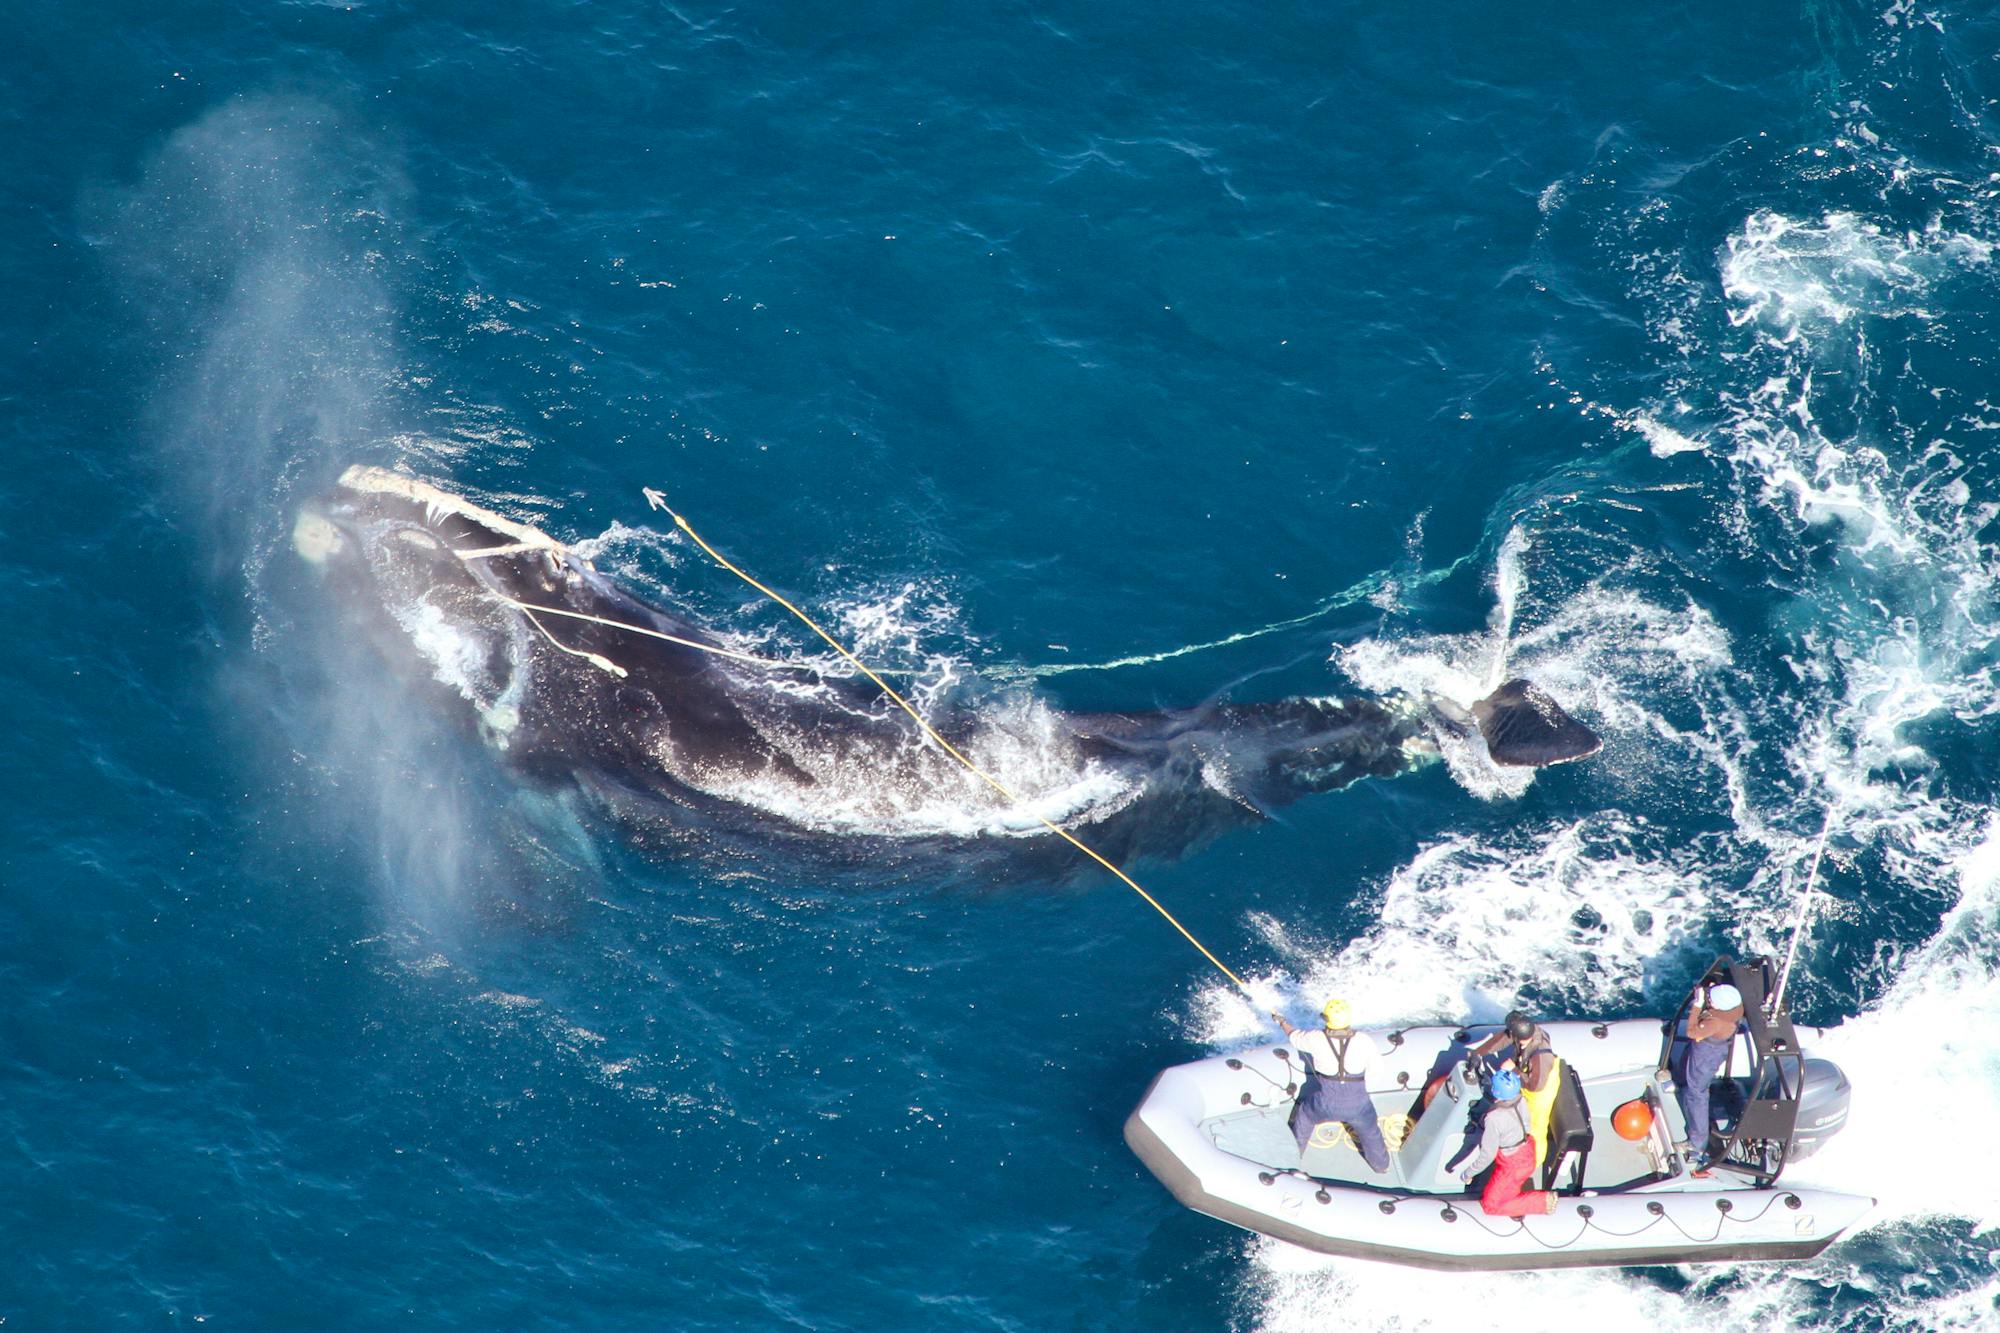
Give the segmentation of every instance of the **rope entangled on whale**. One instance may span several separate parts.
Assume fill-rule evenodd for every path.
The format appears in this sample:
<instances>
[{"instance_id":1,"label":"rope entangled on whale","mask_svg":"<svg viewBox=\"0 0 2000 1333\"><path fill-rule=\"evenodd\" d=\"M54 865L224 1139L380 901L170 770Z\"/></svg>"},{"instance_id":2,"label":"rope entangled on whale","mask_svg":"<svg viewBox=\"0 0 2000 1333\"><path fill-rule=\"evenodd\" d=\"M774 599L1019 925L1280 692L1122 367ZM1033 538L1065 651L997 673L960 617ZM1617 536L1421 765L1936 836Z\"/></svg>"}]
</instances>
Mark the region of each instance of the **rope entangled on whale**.
<instances>
[{"instance_id":1,"label":"rope entangled on whale","mask_svg":"<svg viewBox=\"0 0 2000 1333\"><path fill-rule=\"evenodd\" d=\"M974 762L934 728L902 694L793 603L728 560L696 532L686 518L668 506L662 493L648 487L644 493L650 505L667 513L675 523L711 559L796 617L871 681L916 722L925 734L951 757L993 789L1012 806L1021 806L1021 798L1001 781ZM1125 871L1058 824L1036 813L1031 817L1086 855L1135 892L1245 995L1255 999L1248 984L1212 952L1162 904Z\"/></svg>"}]
</instances>

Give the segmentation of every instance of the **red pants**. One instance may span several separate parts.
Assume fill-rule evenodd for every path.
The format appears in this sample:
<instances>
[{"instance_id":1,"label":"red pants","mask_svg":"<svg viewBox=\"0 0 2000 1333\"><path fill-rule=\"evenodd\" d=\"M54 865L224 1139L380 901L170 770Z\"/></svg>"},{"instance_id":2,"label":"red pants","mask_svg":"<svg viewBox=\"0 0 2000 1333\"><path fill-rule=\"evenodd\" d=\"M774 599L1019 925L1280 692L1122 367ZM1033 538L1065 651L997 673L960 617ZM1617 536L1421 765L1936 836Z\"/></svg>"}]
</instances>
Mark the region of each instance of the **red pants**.
<instances>
[{"instance_id":1,"label":"red pants","mask_svg":"<svg viewBox=\"0 0 2000 1333\"><path fill-rule=\"evenodd\" d=\"M1481 1207L1487 1215L1500 1215L1518 1218L1530 1214L1546 1214L1554 1197L1546 1191L1524 1191L1522 1187L1532 1175L1536 1165L1533 1140L1524 1140L1521 1144L1498 1155L1481 1198Z\"/></svg>"}]
</instances>

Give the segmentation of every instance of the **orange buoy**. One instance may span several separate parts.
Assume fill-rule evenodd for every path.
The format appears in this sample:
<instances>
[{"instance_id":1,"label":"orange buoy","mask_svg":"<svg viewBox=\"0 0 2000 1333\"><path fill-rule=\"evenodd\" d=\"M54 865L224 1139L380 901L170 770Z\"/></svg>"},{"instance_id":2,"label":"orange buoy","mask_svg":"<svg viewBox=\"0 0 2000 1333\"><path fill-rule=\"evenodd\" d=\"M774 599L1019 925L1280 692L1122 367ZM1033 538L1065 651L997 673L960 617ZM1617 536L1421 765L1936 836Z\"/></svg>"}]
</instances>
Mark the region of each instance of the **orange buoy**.
<instances>
[{"instance_id":1,"label":"orange buoy","mask_svg":"<svg viewBox=\"0 0 2000 1333\"><path fill-rule=\"evenodd\" d=\"M1629 1141L1641 1141L1650 1134L1654 1118L1650 1106L1642 1099L1635 1099L1618 1106L1612 1115L1612 1127L1619 1137Z\"/></svg>"}]
</instances>

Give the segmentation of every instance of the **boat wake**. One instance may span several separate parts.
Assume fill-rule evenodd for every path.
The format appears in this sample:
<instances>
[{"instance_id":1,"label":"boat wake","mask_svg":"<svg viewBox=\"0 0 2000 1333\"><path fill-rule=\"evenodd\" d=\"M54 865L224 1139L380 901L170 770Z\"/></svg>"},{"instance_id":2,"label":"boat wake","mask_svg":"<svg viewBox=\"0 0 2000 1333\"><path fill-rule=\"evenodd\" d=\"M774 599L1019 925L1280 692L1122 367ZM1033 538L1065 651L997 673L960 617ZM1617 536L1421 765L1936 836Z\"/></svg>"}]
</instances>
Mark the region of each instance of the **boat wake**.
<instances>
[{"instance_id":1,"label":"boat wake","mask_svg":"<svg viewBox=\"0 0 2000 1333\"><path fill-rule=\"evenodd\" d=\"M1362 1024L1497 1018L1517 999L1548 1015L1657 1012L1710 953L1781 950L1821 823L1834 829L1822 887L1832 898L1807 940L1792 997L1801 1021L1827 1025L1811 1045L1846 1070L1856 1089L1847 1128L1785 1180L1877 1195L1871 1222L1813 1262L1794 1266L1463 1276L1446 1304L1413 1303L1407 1273L1251 1239L1242 1322L1272 1332L1333 1326L1442 1330L1504 1303L1560 1301L1566 1317L1613 1328L1768 1330L1991 1327L2000 1287L1990 1264L2000 1169L1975 1151L1941 1171L1919 1144L2000 1115L2000 834L1970 755L1989 750L2000 705L2000 563L1992 556L1994 404L1951 388L1990 343L1999 219L1989 190L1911 163L1864 104L1850 103L1828 141L1791 159L1728 153L1703 169L1714 176L1747 169L1764 192L1773 172L1829 201L1818 208L1747 207L1721 237L1691 226L1676 197L1639 197L1599 170L1546 193L1542 262L1570 273L1620 274L1625 290L1593 292L1642 324L1663 358L1654 394L1629 402L1629 370L1550 365L1551 378L1609 437L1599 481L1567 482L1562 504L1504 520L1533 534L1501 550L1533 573L1519 595L1540 608L1510 658L1603 717L1619 742L1603 758L1602 811L1435 839L1363 897L1375 920L1345 942L1252 918L1297 983L1270 973L1259 996L1303 1016L1330 992L1349 997ZM1342 666L1368 685L1481 678L1499 628L1485 635L1364 645L1343 654ZM1186 1011L1189 1034L1223 1051L1266 1037L1258 1006L1216 987L1200 990ZM1624 497L1642 501L1668 534L1614 516ZM1748 589L1761 615L1731 620L1714 611Z\"/></svg>"}]
</instances>

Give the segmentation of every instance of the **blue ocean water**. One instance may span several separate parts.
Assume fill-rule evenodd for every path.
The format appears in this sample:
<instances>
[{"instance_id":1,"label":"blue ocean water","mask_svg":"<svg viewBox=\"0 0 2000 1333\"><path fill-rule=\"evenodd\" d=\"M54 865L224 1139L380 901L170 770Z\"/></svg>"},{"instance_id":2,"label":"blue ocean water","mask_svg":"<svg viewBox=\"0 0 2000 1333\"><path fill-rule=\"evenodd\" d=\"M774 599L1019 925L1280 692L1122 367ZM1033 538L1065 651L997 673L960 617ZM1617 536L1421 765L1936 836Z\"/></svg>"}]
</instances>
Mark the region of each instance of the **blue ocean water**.
<instances>
[{"instance_id":1,"label":"blue ocean water","mask_svg":"<svg viewBox=\"0 0 2000 1333\"><path fill-rule=\"evenodd\" d=\"M2000 332L2000 23L1977 5L1885 1L1662 11L1581 6L794 6L32 5L17 12L0 92L9 464L0 492L10 737L0 924L0 1320L12 1327L870 1328L1445 1327L1506 1301L1552 1302L1610 1328L1991 1328L2000 1171L1980 1148L1939 1180L1916 1147L2000 1118L1999 511L1991 351ZM826 866L705 846L649 847L508 775L315 599L286 542L298 506L354 461L399 468L548 529L648 596L771 651L805 650L794 628L671 534L640 493L661 487L707 536L897 667L1007 682L1017 779L1046 782L1028 699L1077 710L1400 690L1473 697L1500 666L1533 676L1606 737L1590 764L1508 777L1465 756L1328 795L1137 873L1260 992L1253 1006L1108 878L971 859ZM1320 1259L1180 1211L1122 1147L1120 1121L1158 1066L1258 1038L1260 1009L1347 993L1365 1021L1654 1013L1714 951L1782 947L1810 850L1830 825L1829 910L1806 949L1796 1005L1858 1084L1855 1122L1805 1173L1882 1197L1872 1225L1808 1265L1449 1279ZM806 814L836 846L870 772Z\"/></svg>"}]
</instances>

